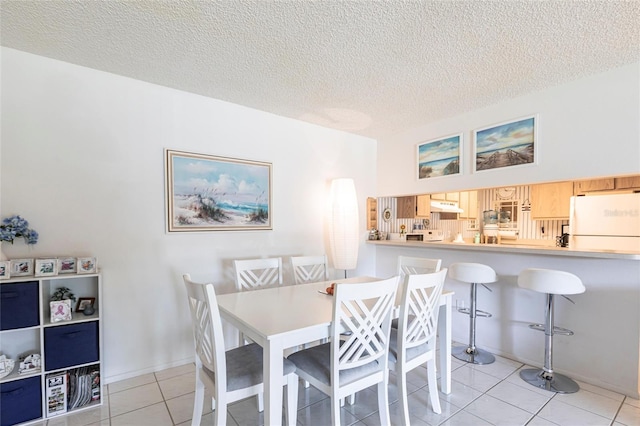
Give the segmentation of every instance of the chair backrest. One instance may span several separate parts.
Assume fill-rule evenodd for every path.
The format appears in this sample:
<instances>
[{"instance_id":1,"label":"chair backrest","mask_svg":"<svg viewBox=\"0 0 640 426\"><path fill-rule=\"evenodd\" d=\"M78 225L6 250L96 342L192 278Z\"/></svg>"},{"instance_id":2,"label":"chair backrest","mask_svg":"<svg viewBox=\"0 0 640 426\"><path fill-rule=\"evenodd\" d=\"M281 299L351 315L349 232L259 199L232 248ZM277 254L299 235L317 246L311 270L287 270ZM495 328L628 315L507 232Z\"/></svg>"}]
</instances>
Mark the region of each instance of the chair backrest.
<instances>
[{"instance_id":1,"label":"chair backrest","mask_svg":"<svg viewBox=\"0 0 640 426\"><path fill-rule=\"evenodd\" d=\"M234 260L235 269L236 287L238 291L253 289L257 287L268 285L282 285L283 281L282 264L282 259L279 257L275 258L254 259L242 260Z\"/></svg>"},{"instance_id":2,"label":"chair backrest","mask_svg":"<svg viewBox=\"0 0 640 426\"><path fill-rule=\"evenodd\" d=\"M416 257L398 256L398 269L397 273L402 277L403 275L420 274L424 274L436 272L440 270L442 261L441 259L435 259Z\"/></svg>"},{"instance_id":3,"label":"chair backrest","mask_svg":"<svg viewBox=\"0 0 640 426\"><path fill-rule=\"evenodd\" d=\"M398 356L400 363L404 360L408 349L425 344L436 336L439 307L439 300L442 293L447 272L447 267L440 270L441 271L425 274L418 274L406 275L402 283L403 289L403 295L400 307L398 331Z\"/></svg>"},{"instance_id":4,"label":"chair backrest","mask_svg":"<svg viewBox=\"0 0 640 426\"><path fill-rule=\"evenodd\" d=\"M377 361L379 366L372 372L385 371L388 366L388 352L392 311L394 307L399 278L397 276L385 280L354 284L343 283L335 285L332 329L331 354L331 369L333 378L338 378L341 371L357 367Z\"/></svg>"},{"instance_id":5,"label":"chair backrest","mask_svg":"<svg viewBox=\"0 0 640 426\"><path fill-rule=\"evenodd\" d=\"M224 340L220 315L213 284L209 283L205 284L196 283L192 281L189 274L184 274L183 278L186 289L188 304L191 312L192 324L196 355L196 365L199 369L202 366L215 373L216 390L226 390L226 364Z\"/></svg>"},{"instance_id":6,"label":"chair backrest","mask_svg":"<svg viewBox=\"0 0 640 426\"><path fill-rule=\"evenodd\" d=\"M319 256L300 256L290 257L294 277L294 281L296 284L317 282L326 281L328 280L328 272L327 255L321 255Z\"/></svg>"}]
</instances>

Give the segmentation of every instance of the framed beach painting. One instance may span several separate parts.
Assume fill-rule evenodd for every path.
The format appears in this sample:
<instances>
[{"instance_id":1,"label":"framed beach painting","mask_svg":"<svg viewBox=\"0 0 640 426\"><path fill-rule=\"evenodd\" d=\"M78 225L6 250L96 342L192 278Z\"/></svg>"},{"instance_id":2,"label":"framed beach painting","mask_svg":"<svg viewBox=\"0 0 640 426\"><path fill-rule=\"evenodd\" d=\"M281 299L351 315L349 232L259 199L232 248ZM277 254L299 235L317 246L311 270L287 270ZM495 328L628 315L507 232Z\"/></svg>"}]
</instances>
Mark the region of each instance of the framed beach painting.
<instances>
[{"instance_id":1,"label":"framed beach painting","mask_svg":"<svg viewBox=\"0 0 640 426\"><path fill-rule=\"evenodd\" d=\"M534 115L494 125L480 129L474 131L474 172L483 171L515 166L532 165L537 164L537 134L537 117Z\"/></svg>"},{"instance_id":2,"label":"framed beach painting","mask_svg":"<svg viewBox=\"0 0 640 426\"><path fill-rule=\"evenodd\" d=\"M457 134L421 143L417 145L417 170L418 180L423 179L460 174L462 165L462 134Z\"/></svg>"},{"instance_id":3,"label":"framed beach painting","mask_svg":"<svg viewBox=\"0 0 640 426\"><path fill-rule=\"evenodd\" d=\"M222 157L171 150L166 150L165 162L166 182L166 220L168 232L236 231L241 230L272 230L272 167L271 163Z\"/></svg>"}]
</instances>

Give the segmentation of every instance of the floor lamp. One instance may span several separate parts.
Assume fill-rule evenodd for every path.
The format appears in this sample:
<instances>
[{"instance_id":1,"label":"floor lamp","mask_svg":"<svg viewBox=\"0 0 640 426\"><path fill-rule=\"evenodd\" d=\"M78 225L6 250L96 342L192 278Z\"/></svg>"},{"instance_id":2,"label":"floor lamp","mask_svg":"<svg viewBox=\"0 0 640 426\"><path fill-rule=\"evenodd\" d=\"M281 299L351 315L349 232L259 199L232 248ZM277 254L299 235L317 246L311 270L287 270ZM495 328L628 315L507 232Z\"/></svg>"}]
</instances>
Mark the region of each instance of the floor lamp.
<instances>
[{"instance_id":1,"label":"floor lamp","mask_svg":"<svg viewBox=\"0 0 640 426\"><path fill-rule=\"evenodd\" d=\"M330 246L334 269L345 269L345 279L347 276L347 270L356 268L358 255L359 241L358 203L353 179L347 178L333 179L331 184L329 216Z\"/></svg>"}]
</instances>

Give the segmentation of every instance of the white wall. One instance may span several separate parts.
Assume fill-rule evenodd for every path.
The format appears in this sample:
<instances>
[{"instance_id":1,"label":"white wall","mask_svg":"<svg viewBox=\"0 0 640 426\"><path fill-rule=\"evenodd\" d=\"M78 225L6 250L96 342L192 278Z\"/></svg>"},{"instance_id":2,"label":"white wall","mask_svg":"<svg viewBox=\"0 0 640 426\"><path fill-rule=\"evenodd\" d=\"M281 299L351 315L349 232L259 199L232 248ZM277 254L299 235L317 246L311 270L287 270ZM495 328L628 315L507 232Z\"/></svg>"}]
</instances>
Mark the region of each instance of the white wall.
<instances>
[{"instance_id":1,"label":"white wall","mask_svg":"<svg viewBox=\"0 0 640 426\"><path fill-rule=\"evenodd\" d=\"M219 292L233 289L231 259L323 253L326 249L325 208L330 179L337 177L355 177L362 215L362 240L358 268L350 274L374 274L374 248L364 244L366 237L364 218L366 197L376 194L375 158L376 141L239 106L2 47L2 108L0 194L1 215L22 214L41 235L38 244L29 249L22 242L2 247L9 258L94 255L103 273L105 378L108 382L192 361L193 355L190 321L180 275L188 271L196 281L214 281ZM273 231L166 234L164 218L164 148L269 162L273 163ZM343 271L333 271L334 276L341 276Z\"/></svg>"},{"instance_id":2,"label":"white wall","mask_svg":"<svg viewBox=\"0 0 640 426\"><path fill-rule=\"evenodd\" d=\"M493 187L599 176L631 174L640 174L640 62L612 70L463 114L445 120L406 130L402 133L378 141L378 196L403 195ZM474 130L534 114L538 115L538 165L511 167L472 174L472 146ZM459 175L417 180L416 144L461 132L464 138L463 173Z\"/></svg>"}]
</instances>

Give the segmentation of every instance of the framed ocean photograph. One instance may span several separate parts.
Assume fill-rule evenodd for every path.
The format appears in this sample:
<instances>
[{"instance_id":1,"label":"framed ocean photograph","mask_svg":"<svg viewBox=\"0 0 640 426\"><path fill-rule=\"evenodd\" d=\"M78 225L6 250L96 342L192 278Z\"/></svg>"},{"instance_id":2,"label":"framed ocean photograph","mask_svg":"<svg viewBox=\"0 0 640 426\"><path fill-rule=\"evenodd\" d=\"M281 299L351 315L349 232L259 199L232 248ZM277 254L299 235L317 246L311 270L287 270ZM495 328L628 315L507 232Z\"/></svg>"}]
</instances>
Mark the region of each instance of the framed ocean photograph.
<instances>
[{"instance_id":1,"label":"framed ocean photograph","mask_svg":"<svg viewBox=\"0 0 640 426\"><path fill-rule=\"evenodd\" d=\"M171 150L166 149L165 155L166 215L167 232L235 231L240 230L272 230L272 163L230 158Z\"/></svg>"},{"instance_id":2,"label":"framed ocean photograph","mask_svg":"<svg viewBox=\"0 0 640 426\"><path fill-rule=\"evenodd\" d=\"M515 166L532 165L536 164L538 160L537 150L538 146L537 137L538 133L537 129L538 121L536 115L494 125L480 129L474 131L474 172L483 171Z\"/></svg>"},{"instance_id":3,"label":"framed ocean photograph","mask_svg":"<svg viewBox=\"0 0 640 426\"><path fill-rule=\"evenodd\" d=\"M418 180L437 177L460 174L462 165L462 134L457 134L421 143L417 145L417 170Z\"/></svg>"}]
</instances>

